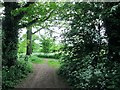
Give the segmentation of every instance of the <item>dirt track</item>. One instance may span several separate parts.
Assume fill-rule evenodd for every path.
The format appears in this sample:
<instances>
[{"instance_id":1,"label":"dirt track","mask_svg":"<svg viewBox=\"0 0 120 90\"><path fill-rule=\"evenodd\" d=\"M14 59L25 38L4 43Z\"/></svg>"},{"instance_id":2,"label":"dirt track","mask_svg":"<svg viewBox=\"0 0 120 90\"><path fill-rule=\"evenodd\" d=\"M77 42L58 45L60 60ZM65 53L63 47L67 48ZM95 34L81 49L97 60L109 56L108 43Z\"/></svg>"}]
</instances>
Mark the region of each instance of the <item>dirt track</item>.
<instances>
[{"instance_id":1,"label":"dirt track","mask_svg":"<svg viewBox=\"0 0 120 90\"><path fill-rule=\"evenodd\" d=\"M18 85L17 84L16 88L68 88L68 86L65 82L64 84L64 81L59 77L58 76L56 73L57 69L53 68L49 66L48 67L47 61L46 59L46 63L42 64L35 64L33 65L34 69L33 67L33 73L32 73L24 80Z\"/></svg>"}]
</instances>

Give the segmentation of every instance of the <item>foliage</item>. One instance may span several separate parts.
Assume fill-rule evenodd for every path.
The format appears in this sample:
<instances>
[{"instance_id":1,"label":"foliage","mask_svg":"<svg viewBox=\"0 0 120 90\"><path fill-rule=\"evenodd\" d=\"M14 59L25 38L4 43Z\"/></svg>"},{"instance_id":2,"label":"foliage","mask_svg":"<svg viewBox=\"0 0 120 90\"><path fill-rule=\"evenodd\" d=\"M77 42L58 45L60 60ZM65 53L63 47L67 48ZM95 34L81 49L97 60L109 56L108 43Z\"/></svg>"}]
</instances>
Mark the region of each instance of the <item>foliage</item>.
<instances>
[{"instance_id":1,"label":"foliage","mask_svg":"<svg viewBox=\"0 0 120 90\"><path fill-rule=\"evenodd\" d=\"M59 52L61 52L63 47L64 46L60 43L57 43L56 45L55 41L50 49L52 53Z\"/></svg>"},{"instance_id":2,"label":"foliage","mask_svg":"<svg viewBox=\"0 0 120 90\"><path fill-rule=\"evenodd\" d=\"M39 41L39 37L37 35L33 34L32 37L32 47L33 53L36 52L40 52L41 50L41 48L38 41L38 43L35 42L36 40ZM39 47L39 48L38 49L38 47Z\"/></svg>"},{"instance_id":3,"label":"foliage","mask_svg":"<svg viewBox=\"0 0 120 90\"><path fill-rule=\"evenodd\" d=\"M119 72L120 74L119 67L120 63L113 61L109 61L108 56L108 50L109 52L108 45L108 38L109 38L105 33L101 33L101 32L105 32L104 25L103 26L104 22L103 19L105 12L108 13L107 11L108 7L107 9L103 10L104 6L103 7L103 3L78 3L72 4L68 3L65 5L71 8L69 9L70 8L65 9L70 13L66 13L65 18L66 20L70 20L71 21L70 26L71 24L71 29L69 29L63 34L64 38L63 44L64 42L63 54L62 61L61 59L62 65L60 69L59 74L65 77L66 79L70 84L72 86L75 88L79 88L84 90L88 89L91 90L96 89L94 90L113 89L117 90L120 88L118 85L120 81L120 77ZM110 7L108 8L110 9L112 8Z\"/></svg>"},{"instance_id":4,"label":"foliage","mask_svg":"<svg viewBox=\"0 0 120 90\"><path fill-rule=\"evenodd\" d=\"M34 26L40 26L47 18L48 20L51 15L53 11L54 10L58 9L58 5L55 3L49 3L45 2L47 3L38 2L36 3L30 4L29 7L25 8L27 7L23 8L25 7L17 9L12 12L15 16L20 14L21 13L25 13L20 22L22 25L20 25L20 27L24 27L25 25L25 27ZM32 24L29 24L30 23Z\"/></svg>"},{"instance_id":5,"label":"foliage","mask_svg":"<svg viewBox=\"0 0 120 90\"><path fill-rule=\"evenodd\" d=\"M42 49L38 43L32 42L32 47L33 53L37 53L41 52L41 48ZM38 47L39 47L39 48L38 49Z\"/></svg>"},{"instance_id":6,"label":"foliage","mask_svg":"<svg viewBox=\"0 0 120 90\"><path fill-rule=\"evenodd\" d=\"M48 37L42 36L42 38L40 39L42 50L41 51L45 53L49 53L50 51L51 46L52 47L54 42L53 39L52 39Z\"/></svg>"},{"instance_id":7,"label":"foliage","mask_svg":"<svg viewBox=\"0 0 120 90\"><path fill-rule=\"evenodd\" d=\"M29 62L27 62L22 59L18 60L18 61L16 65L9 68L6 66L5 65L2 69L2 88L4 89L8 89L9 87L9 89L14 87L17 83L21 81L21 79L25 78L26 77L28 73L32 72L32 64Z\"/></svg>"},{"instance_id":8,"label":"foliage","mask_svg":"<svg viewBox=\"0 0 120 90\"><path fill-rule=\"evenodd\" d=\"M26 48L27 44L26 35L24 33L20 39L19 38L18 49L18 53L25 53L26 52Z\"/></svg>"}]
</instances>

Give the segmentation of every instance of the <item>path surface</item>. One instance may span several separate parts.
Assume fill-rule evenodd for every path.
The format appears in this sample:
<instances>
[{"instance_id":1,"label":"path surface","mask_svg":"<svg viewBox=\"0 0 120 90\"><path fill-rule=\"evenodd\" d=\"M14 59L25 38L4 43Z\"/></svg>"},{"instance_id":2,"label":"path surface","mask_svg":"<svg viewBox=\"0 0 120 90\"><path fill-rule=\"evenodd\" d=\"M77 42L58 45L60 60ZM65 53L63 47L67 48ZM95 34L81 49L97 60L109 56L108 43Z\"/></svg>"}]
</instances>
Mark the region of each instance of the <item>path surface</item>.
<instances>
[{"instance_id":1,"label":"path surface","mask_svg":"<svg viewBox=\"0 0 120 90\"><path fill-rule=\"evenodd\" d=\"M47 59L45 59L45 63L43 64L33 64L33 73L32 73L24 80L18 85L17 84L16 88L68 88L68 85L59 77L58 76L56 73L57 69L56 69L52 67L48 66L47 61Z\"/></svg>"}]
</instances>

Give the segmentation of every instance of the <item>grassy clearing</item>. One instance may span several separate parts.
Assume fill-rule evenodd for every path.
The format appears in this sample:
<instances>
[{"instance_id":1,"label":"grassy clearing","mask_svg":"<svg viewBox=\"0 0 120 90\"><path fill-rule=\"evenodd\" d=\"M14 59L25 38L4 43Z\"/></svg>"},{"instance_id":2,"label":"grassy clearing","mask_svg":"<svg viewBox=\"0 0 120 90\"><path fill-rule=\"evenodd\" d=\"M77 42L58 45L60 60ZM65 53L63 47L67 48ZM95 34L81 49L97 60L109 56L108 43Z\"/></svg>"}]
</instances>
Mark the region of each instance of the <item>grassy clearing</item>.
<instances>
[{"instance_id":1,"label":"grassy clearing","mask_svg":"<svg viewBox=\"0 0 120 90\"><path fill-rule=\"evenodd\" d=\"M45 61L36 56L31 56L29 59L32 63L39 64L45 63L43 62Z\"/></svg>"},{"instance_id":2,"label":"grassy clearing","mask_svg":"<svg viewBox=\"0 0 120 90\"><path fill-rule=\"evenodd\" d=\"M48 65L54 67L55 68L59 68L61 66L59 61L57 60L48 60Z\"/></svg>"},{"instance_id":3,"label":"grassy clearing","mask_svg":"<svg viewBox=\"0 0 120 90\"><path fill-rule=\"evenodd\" d=\"M60 61L59 63L58 59L45 58L39 58L38 56L34 55L30 57L29 56L29 61L35 64L41 64L45 63L45 59L49 60L48 61L48 65L55 68L59 68L60 66Z\"/></svg>"}]
</instances>

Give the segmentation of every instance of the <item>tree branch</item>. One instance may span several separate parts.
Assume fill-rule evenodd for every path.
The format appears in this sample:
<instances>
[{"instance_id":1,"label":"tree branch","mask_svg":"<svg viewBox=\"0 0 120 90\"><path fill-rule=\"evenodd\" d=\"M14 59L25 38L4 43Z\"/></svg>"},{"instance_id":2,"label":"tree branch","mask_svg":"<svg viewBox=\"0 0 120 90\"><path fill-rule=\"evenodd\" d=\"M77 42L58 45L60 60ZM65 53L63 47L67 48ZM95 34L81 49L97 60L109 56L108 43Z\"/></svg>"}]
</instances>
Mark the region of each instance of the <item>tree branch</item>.
<instances>
[{"instance_id":1,"label":"tree branch","mask_svg":"<svg viewBox=\"0 0 120 90\"><path fill-rule=\"evenodd\" d=\"M31 34L34 34L38 32L44 28L41 28L36 31Z\"/></svg>"},{"instance_id":2,"label":"tree branch","mask_svg":"<svg viewBox=\"0 0 120 90\"><path fill-rule=\"evenodd\" d=\"M30 22L26 24L20 25L19 28L22 28L30 26L39 21L40 18L36 17L38 18L36 18ZM43 19L39 22L43 22L50 18L50 17L54 10L51 10L48 16L45 16L44 19Z\"/></svg>"},{"instance_id":3,"label":"tree branch","mask_svg":"<svg viewBox=\"0 0 120 90\"><path fill-rule=\"evenodd\" d=\"M44 29L46 28L42 27L40 28L36 31L31 34L34 34L38 32L43 29ZM59 34L61 34L57 32L48 28L47 29L55 33Z\"/></svg>"}]
</instances>

